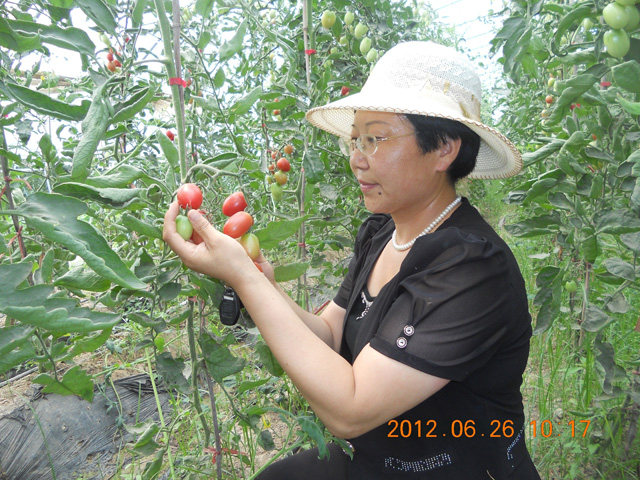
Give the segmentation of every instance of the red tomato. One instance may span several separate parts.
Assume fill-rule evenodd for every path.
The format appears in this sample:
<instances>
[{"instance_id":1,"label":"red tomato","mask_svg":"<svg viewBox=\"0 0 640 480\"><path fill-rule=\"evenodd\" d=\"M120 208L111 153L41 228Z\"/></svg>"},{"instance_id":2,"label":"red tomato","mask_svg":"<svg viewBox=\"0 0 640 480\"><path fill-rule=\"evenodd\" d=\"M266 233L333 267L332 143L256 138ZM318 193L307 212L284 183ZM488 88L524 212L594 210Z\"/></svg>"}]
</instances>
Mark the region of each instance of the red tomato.
<instances>
[{"instance_id":1,"label":"red tomato","mask_svg":"<svg viewBox=\"0 0 640 480\"><path fill-rule=\"evenodd\" d=\"M247 203L244 196L243 192L238 191L232 194L227 197L223 203L222 207L222 211L224 215L230 217L236 213L242 211L247 207Z\"/></svg>"},{"instance_id":2,"label":"red tomato","mask_svg":"<svg viewBox=\"0 0 640 480\"><path fill-rule=\"evenodd\" d=\"M287 174L283 171L279 170L281 171L277 171L274 175L277 184L282 185L286 184L287 180Z\"/></svg>"},{"instance_id":3,"label":"red tomato","mask_svg":"<svg viewBox=\"0 0 640 480\"><path fill-rule=\"evenodd\" d=\"M278 169L284 172L288 172L291 168L290 163L286 158L282 157L277 161L277 165Z\"/></svg>"},{"instance_id":4,"label":"red tomato","mask_svg":"<svg viewBox=\"0 0 640 480\"><path fill-rule=\"evenodd\" d=\"M273 109L273 113L275 116L280 115L280 111L279 109L275 109L274 111Z\"/></svg>"},{"instance_id":5,"label":"red tomato","mask_svg":"<svg viewBox=\"0 0 640 480\"><path fill-rule=\"evenodd\" d=\"M116 59L115 61L114 59L114 63L116 67L122 67L122 65L120 61Z\"/></svg>"},{"instance_id":6,"label":"red tomato","mask_svg":"<svg viewBox=\"0 0 640 480\"><path fill-rule=\"evenodd\" d=\"M203 200L203 196L200 188L196 185L191 183L187 183L182 185L177 192L177 199L181 207L185 210L188 206L193 209L198 209L201 205Z\"/></svg>"},{"instance_id":7,"label":"red tomato","mask_svg":"<svg viewBox=\"0 0 640 480\"><path fill-rule=\"evenodd\" d=\"M345 86L342 86L341 91L341 95L343 96L348 95L349 91L350 93L350 88Z\"/></svg>"},{"instance_id":8,"label":"red tomato","mask_svg":"<svg viewBox=\"0 0 640 480\"><path fill-rule=\"evenodd\" d=\"M254 223L253 217L248 213L244 211L241 211L236 213L228 219L224 225L223 229L223 233L233 238L238 238L245 234Z\"/></svg>"},{"instance_id":9,"label":"red tomato","mask_svg":"<svg viewBox=\"0 0 640 480\"><path fill-rule=\"evenodd\" d=\"M115 72L116 68L115 63L111 61L108 61L106 65L109 71L114 72Z\"/></svg>"},{"instance_id":10,"label":"red tomato","mask_svg":"<svg viewBox=\"0 0 640 480\"><path fill-rule=\"evenodd\" d=\"M547 104L549 104L553 103L553 97L550 95L548 95L545 100Z\"/></svg>"},{"instance_id":11,"label":"red tomato","mask_svg":"<svg viewBox=\"0 0 640 480\"><path fill-rule=\"evenodd\" d=\"M240 243L244 248L250 258L254 261L259 257L260 251L260 247L258 238L255 234L251 233L245 233L240 239Z\"/></svg>"},{"instance_id":12,"label":"red tomato","mask_svg":"<svg viewBox=\"0 0 640 480\"><path fill-rule=\"evenodd\" d=\"M110 52L108 52L106 57L108 61L112 62L114 61L114 57L112 53Z\"/></svg>"}]
</instances>

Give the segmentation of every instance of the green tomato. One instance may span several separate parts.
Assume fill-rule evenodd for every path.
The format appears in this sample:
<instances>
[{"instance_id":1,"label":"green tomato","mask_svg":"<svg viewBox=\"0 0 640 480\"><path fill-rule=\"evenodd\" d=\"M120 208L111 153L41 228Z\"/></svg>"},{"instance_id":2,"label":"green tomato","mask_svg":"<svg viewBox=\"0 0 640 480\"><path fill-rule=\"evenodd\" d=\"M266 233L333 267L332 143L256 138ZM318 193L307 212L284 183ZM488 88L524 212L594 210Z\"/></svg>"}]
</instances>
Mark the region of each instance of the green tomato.
<instances>
[{"instance_id":1,"label":"green tomato","mask_svg":"<svg viewBox=\"0 0 640 480\"><path fill-rule=\"evenodd\" d=\"M282 186L277 183L274 183L270 185L271 195L272 198L275 204L281 201L283 197L284 192Z\"/></svg>"},{"instance_id":2,"label":"green tomato","mask_svg":"<svg viewBox=\"0 0 640 480\"><path fill-rule=\"evenodd\" d=\"M368 31L368 27L362 23L358 23L354 31L354 35L356 39L361 39Z\"/></svg>"},{"instance_id":3,"label":"green tomato","mask_svg":"<svg viewBox=\"0 0 640 480\"><path fill-rule=\"evenodd\" d=\"M640 12L635 5L631 5L625 7L628 17L628 22L624 29L629 32L634 31L640 23Z\"/></svg>"},{"instance_id":4,"label":"green tomato","mask_svg":"<svg viewBox=\"0 0 640 480\"><path fill-rule=\"evenodd\" d=\"M322 26L327 30L332 28L335 23L336 19L336 15L334 11L327 10L323 12L321 19Z\"/></svg>"},{"instance_id":5,"label":"green tomato","mask_svg":"<svg viewBox=\"0 0 640 480\"><path fill-rule=\"evenodd\" d=\"M193 227L187 217L183 215L178 215L176 218L176 229L178 233L185 241L189 240L193 232Z\"/></svg>"},{"instance_id":6,"label":"green tomato","mask_svg":"<svg viewBox=\"0 0 640 480\"><path fill-rule=\"evenodd\" d=\"M360 45L360 52L364 55L366 55L369 50L370 50L372 42L370 38L369 37L365 37L361 40Z\"/></svg>"},{"instance_id":7,"label":"green tomato","mask_svg":"<svg viewBox=\"0 0 640 480\"><path fill-rule=\"evenodd\" d=\"M577 290L577 284L575 281L571 280L566 282L564 287L567 292L571 294L576 292Z\"/></svg>"},{"instance_id":8,"label":"green tomato","mask_svg":"<svg viewBox=\"0 0 640 480\"><path fill-rule=\"evenodd\" d=\"M376 60L378 55L378 51L375 49L373 48L369 50L366 56L366 60L368 63L372 63Z\"/></svg>"},{"instance_id":9,"label":"green tomato","mask_svg":"<svg viewBox=\"0 0 640 480\"><path fill-rule=\"evenodd\" d=\"M616 2L612 2L606 6L603 10L603 16L607 25L613 29L621 29L626 26L628 22L628 18L626 10L623 6Z\"/></svg>"},{"instance_id":10,"label":"green tomato","mask_svg":"<svg viewBox=\"0 0 640 480\"><path fill-rule=\"evenodd\" d=\"M348 41L347 37L343 35L343 36L340 37L339 41L340 45L347 45Z\"/></svg>"},{"instance_id":11,"label":"green tomato","mask_svg":"<svg viewBox=\"0 0 640 480\"><path fill-rule=\"evenodd\" d=\"M240 237L240 242L250 258L254 261L259 257L260 251L260 246L258 238L255 234L251 233L246 233Z\"/></svg>"},{"instance_id":12,"label":"green tomato","mask_svg":"<svg viewBox=\"0 0 640 480\"><path fill-rule=\"evenodd\" d=\"M605 31L604 38L604 43L609 54L614 57L622 57L628 53L630 49L630 40L628 35L623 29Z\"/></svg>"},{"instance_id":13,"label":"green tomato","mask_svg":"<svg viewBox=\"0 0 640 480\"><path fill-rule=\"evenodd\" d=\"M589 18L585 18L582 23L582 26L585 32L587 32L591 30L592 27L593 29L593 21Z\"/></svg>"},{"instance_id":14,"label":"green tomato","mask_svg":"<svg viewBox=\"0 0 640 480\"><path fill-rule=\"evenodd\" d=\"M345 13L344 20L345 25L349 26L350 25L353 23L355 17L353 12L349 11L348 11Z\"/></svg>"}]
</instances>

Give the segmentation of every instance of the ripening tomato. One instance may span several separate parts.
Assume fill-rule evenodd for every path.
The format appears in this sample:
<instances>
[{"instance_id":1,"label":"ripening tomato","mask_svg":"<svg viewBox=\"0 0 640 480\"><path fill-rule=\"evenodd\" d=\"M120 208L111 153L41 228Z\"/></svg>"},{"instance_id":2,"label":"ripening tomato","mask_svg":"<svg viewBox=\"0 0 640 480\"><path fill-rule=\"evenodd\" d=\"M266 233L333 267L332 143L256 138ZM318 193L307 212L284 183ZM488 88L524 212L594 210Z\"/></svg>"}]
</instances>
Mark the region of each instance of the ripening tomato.
<instances>
[{"instance_id":1,"label":"ripening tomato","mask_svg":"<svg viewBox=\"0 0 640 480\"><path fill-rule=\"evenodd\" d=\"M276 151L272 151L271 154L271 158L275 160L278 156L278 152Z\"/></svg>"},{"instance_id":2,"label":"ripening tomato","mask_svg":"<svg viewBox=\"0 0 640 480\"><path fill-rule=\"evenodd\" d=\"M287 181L287 175L284 171L280 170L274 174L274 176L277 184L281 185L285 185Z\"/></svg>"},{"instance_id":3,"label":"ripening tomato","mask_svg":"<svg viewBox=\"0 0 640 480\"><path fill-rule=\"evenodd\" d=\"M291 154L293 153L294 149L292 145L288 144L283 149L285 153L290 155Z\"/></svg>"},{"instance_id":4,"label":"ripening tomato","mask_svg":"<svg viewBox=\"0 0 640 480\"><path fill-rule=\"evenodd\" d=\"M116 68L116 66L114 62L112 61L108 61L106 65L107 69L112 72L115 72Z\"/></svg>"},{"instance_id":5,"label":"ripening tomato","mask_svg":"<svg viewBox=\"0 0 640 480\"><path fill-rule=\"evenodd\" d=\"M245 233L240 239L240 243L244 248L250 258L254 261L257 259L260 253L260 247L258 238L255 234L251 233Z\"/></svg>"},{"instance_id":6,"label":"ripening tomato","mask_svg":"<svg viewBox=\"0 0 640 480\"><path fill-rule=\"evenodd\" d=\"M280 115L280 111L279 109L275 109L274 111L273 109L273 113L275 116Z\"/></svg>"},{"instance_id":7,"label":"ripening tomato","mask_svg":"<svg viewBox=\"0 0 640 480\"><path fill-rule=\"evenodd\" d=\"M200 189L197 185L190 183L186 183L179 188L177 192L177 199L181 207L185 210L188 206L193 209L198 209L202 205L203 197L202 193Z\"/></svg>"},{"instance_id":8,"label":"ripening tomato","mask_svg":"<svg viewBox=\"0 0 640 480\"><path fill-rule=\"evenodd\" d=\"M108 52L106 56L106 57L108 61L113 62L114 60L114 58L113 53L109 52Z\"/></svg>"},{"instance_id":9,"label":"ripening tomato","mask_svg":"<svg viewBox=\"0 0 640 480\"><path fill-rule=\"evenodd\" d=\"M290 163L286 158L282 157L277 161L277 165L278 169L284 172L288 172L291 168Z\"/></svg>"},{"instance_id":10,"label":"ripening tomato","mask_svg":"<svg viewBox=\"0 0 640 480\"><path fill-rule=\"evenodd\" d=\"M178 215L176 218L176 229L179 235L185 240L189 240L193 232L193 228L188 218L184 215Z\"/></svg>"},{"instance_id":11,"label":"ripening tomato","mask_svg":"<svg viewBox=\"0 0 640 480\"><path fill-rule=\"evenodd\" d=\"M547 104L549 104L553 103L553 96L549 95L547 95L545 100Z\"/></svg>"},{"instance_id":12,"label":"ripening tomato","mask_svg":"<svg viewBox=\"0 0 640 480\"><path fill-rule=\"evenodd\" d=\"M247 203L244 196L243 192L239 191L232 194L227 197L223 203L222 207L222 211L224 215L230 217L236 213L243 210L247 207Z\"/></svg>"},{"instance_id":13,"label":"ripening tomato","mask_svg":"<svg viewBox=\"0 0 640 480\"><path fill-rule=\"evenodd\" d=\"M248 213L244 211L241 211L236 213L228 219L224 225L223 229L223 233L233 238L238 238L245 234L254 223L253 217Z\"/></svg>"},{"instance_id":14,"label":"ripening tomato","mask_svg":"<svg viewBox=\"0 0 640 480\"><path fill-rule=\"evenodd\" d=\"M122 67L122 65L120 61L116 59L114 61L115 66L118 67Z\"/></svg>"}]
</instances>

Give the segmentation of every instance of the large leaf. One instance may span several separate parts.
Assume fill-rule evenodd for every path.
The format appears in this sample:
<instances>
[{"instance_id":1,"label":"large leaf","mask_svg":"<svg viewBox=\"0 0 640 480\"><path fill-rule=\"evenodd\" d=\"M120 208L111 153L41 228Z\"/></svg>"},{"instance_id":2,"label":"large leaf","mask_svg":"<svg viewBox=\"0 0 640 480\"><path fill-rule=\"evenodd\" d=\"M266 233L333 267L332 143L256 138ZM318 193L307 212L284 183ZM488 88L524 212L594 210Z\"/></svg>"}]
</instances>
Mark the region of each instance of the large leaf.
<instances>
[{"instance_id":1,"label":"large leaf","mask_svg":"<svg viewBox=\"0 0 640 480\"><path fill-rule=\"evenodd\" d=\"M275 278L277 282L285 282L297 279L305 273L309 266L309 263L293 263L286 265L279 265L275 267L274 272Z\"/></svg>"},{"instance_id":2,"label":"large leaf","mask_svg":"<svg viewBox=\"0 0 640 480\"><path fill-rule=\"evenodd\" d=\"M102 0L74 0L74 3L81 8L84 13L90 18L103 30L115 36L116 34L117 23L112 12Z\"/></svg>"},{"instance_id":3,"label":"large leaf","mask_svg":"<svg viewBox=\"0 0 640 480\"><path fill-rule=\"evenodd\" d=\"M536 284L539 288L533 303L540 307L536 319L536 325L533 333L537 335L550 328L554 320L558 317L562 298L562 273L560 269L556 267L544 267L538 274L536 280Z\"/></svg>"},{"instance_id":4,"label":"large leaf","mask_svg":"<svg viewBox=\"0 0 640 480\"><path fill-rule=\"evenodd\" d=\"M0 358L7 354L12 350L24 344L31 336L34 330L33 327L25 325L18 325L0 328Z\"/></svg>"},{"instance_id":5,"label":"large leaf","mask_svg":"<svg viewBox=\"0 0 640 480\"><path fill-rule=\"evenodd\" d=\"M127 288L138 289L146 289L146 284L140 281L109 246L103 236L91 225L76 218L87 211L87 205L76 199L56 194L37 193L30 196L19 208L19 213L25 216L26 222L33 228L37 229L49 240L62 245L70 251L83 258L87 265L97 273L117 284Z\"/></svg>"},{"instance_id":6,"label":"large leaf","mask_svg":"<svg viewBox=\"0 0 640 480\"><path fill-rule=\"evenodd\" d=\"M245 365L245 360L232 354L228 347L219 343L210 335L204 334L199 337L199 342L202 349L204 359L208 370L211 376L219 383L226 377L241 371Z\"/></svg>"},{"instance_id":7,"label":"large leaf","mask_svg":"<svg viewBox=\"0 0 640 480\"><path fill-rule=\"evenodd\" d=\"M82 183L69 182L57 185L53 188L54 192L83 200L92 201L116 208L121 208L130 207L137 204L141 206L145 205L141 199L144 190L135 188L98 188Z\"/></svg>"},{"instance_id":8,"label":"large leaf","mask_svg":"<svg viewBox=\"0 0 640 480\"><path fill-rule=\"evenodd\" d=\"M607 271L611 274L620 278L622 278L631 282L635 281L636 276L634 267L630 264L618 258L611 259L604 260L604 265Z\"/></svg>"},{"instance_id":9,"label":"large leaf","mask_svg":"<svg viewBox=\"0 0 640 480\"><path fill-rule=\"evenodd\" d=\"M585 331L592 332L598 332L606 326L612 321L611 317L608 315L598 307L592 304L589 304L586 310L586 317L584 321L581 326Z\"/></svg>"},{"instance_id":10,"label":"large leaf","mask_svg":"<svg viewBox=\"0 0 640 480\"><path fill-rule=\"evenodd\" d=\"M119 104L114 107L115 113L114 117L111 119L111 123L123 122L132 118L142 110L152 99L155 93L154 89L148 87L141 90L135 94L126 101L121 104Z\"/></svg>"},{"instance_id":11,"label":"large leaf","mask_svg":"<svg viewBox=\"0 0 640 480\"><path fill-rule=\"evenodd\" d=\"M234 36L227 42L220 47L219 54L219 59L221 62L225 61L229 59L242 50L244 37L246 33L247 27L247 22L245 19L240 25Z\"/></svg>"},{"instance_id":12,"label":"large leaf","mask_svg":"<svg viewBox=\"0 0 640 480\"><path fill-rule=\"evenodd\" d=\"M594 217L598 233L619 234L628 233L640 231L640 219L637 218L627 210L617 210L613 211L606 211L598 212Z\"/></svg>"},{"instance_id":13,"label":"large leaf","mask_svg":"<svg viewBox=\"0 0 640 480\"><path fill-rule=\"evenodd\" d=\"M505 229L512 235L522 237L532 237L542 235L557 233L557 226L560 225L560 221L556 214L552 214L529 218L521 222L508 225L505 225Z\"/></svg>"},{"instance_id":14,"label":"large leaf","mask_svg":"<svg viewBox=\"0 0 640 480\"><path fill-rule=\"evenodd\" d=\"M83 371L78 364L66 372L61 380L59 381L47 374L41 374L34 378L32 382L44 385L43 392L48 393L56 393L62 395L77 395L90 402L93 398L94 392L94 385L91 379L84 370Z\"/></svg>"},{"instance_id":15,"label":"large leaf","mask_svg":"<svg viewBox=\"0 0 640 480\"><path fill-rule=\"evenodd\" d=\"M300 228L302 224L308 217L306 216L291 220L285 220L274 222L270 222L267 227L256 231L255 233L259 240L262 248L266 250L277 247L279 242L285 240L295 234Z\"/></svg>"},{"instance_id":16,"label":"large leaf","mask_svg":"<svg viewBox=\"0 0 640 480\"><path fill-rule=\"evenodd\" d=\"M27 278L33 268L30 262L24 263L0 265L0 311L24 324L42 328L49 331L61 333L79 332L84 333L111 328L120 321L121 315L92 311L87 308L80 308L75 300L54 295L54 287L50 285L38 285L30 287L18 288Z\"/></svg>"},{"instance_id":17,"label":"large leaf","mask_svg":"<svg viewBox=\"0 0 640 480\"><path fill-rule=\"evenodd\" d=\"M614 66L612 69L613 78L616 85L628 91L636 94L640 94L640 65L635 61L630 61Z\"/></svg>"},{"instance_id":18,"label":"large leaf","mask_svg":"<svg viewBox=\"0 0 640 480\"><path fill-rule=\"evenodd\" d=\"M265 342L261 341L257 343L255 348L258 354L260 361L263 365L273 376L280 377L284 375L284 371L283 369Z\"/></svg>"},{"instance_id":19,"label":"large leaf","mask_svg":"<svg viewBox=\"0 0 640 480\"><path fill-rule=\"evenodd\" d=\"M53 25L48 25L32 22L16 20L8 20L9 25L16 31L34 34L39 34L42 42L52 44L64 49L72 50L89 56L93 56L96 48L86 32L80 29L72 27L64 28Z\"/></svg>"},{"instance_id":20,"label":"large leaf","mask_svg":"<svg viewBox=\"0 0 640 480\"><path fill-rule=\"evenodd\" d=\"M262 92L262 87L258 86L246 95L238 100L230 109L230 113L237 115L243 115L248 112L255 102L259 99Z\"/></svg>"},{"instance_id":21,"label":"large leaf","mask_svg":"<svg viewBox=\"0 0 640 480\"><path fill-rule=\"evenodd\" d=\"M27 33L25 34L14 30L7 19L5 19L3 15L0 19L0 46L19 52L26 52L42 48L40 35Z\"/></svg>"},{"instance_id":22,"label":"large leaf","mask_svg":"<svg viewBox=\"0 0 640 480\"><path fill-rule=\"evenodd\" d=\"M88 112L90 103L86 101L79 105L74 105L56 100L47 95L25 87L12 83L5 83L0 80L0 89L6 96L15 100L41 114L62 120L73 121L80 121L84 119Z\"/></svg>"}]
</instances>

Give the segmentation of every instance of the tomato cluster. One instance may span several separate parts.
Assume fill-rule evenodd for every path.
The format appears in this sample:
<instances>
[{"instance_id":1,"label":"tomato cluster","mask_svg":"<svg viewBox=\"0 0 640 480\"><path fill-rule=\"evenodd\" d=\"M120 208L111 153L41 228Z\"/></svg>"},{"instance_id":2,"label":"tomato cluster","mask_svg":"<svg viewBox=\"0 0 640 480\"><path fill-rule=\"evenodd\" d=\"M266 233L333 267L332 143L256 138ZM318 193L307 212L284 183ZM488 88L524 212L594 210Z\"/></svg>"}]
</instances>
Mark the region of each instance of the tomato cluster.
<instances>
[{"instance_id":1,"label":"tomato cluster","mask_svg":"<svg viewBox=\"0 0 640 480\"><path fill-rule=\"evenodd\" d=\"M603 37L604 44L609 54L614 57L623 57L630 51L630 42L629 33L635 30L640 23L640 13L635 4L635 0L616 0L604 7L602 14L605 22L611 29L606 31Z\"/></svg>"},{"instance_id":2,"label":"tomato cluster","mask_svg":"<svg viewBox=\"0 0 640 480\"><path fill-rule=\"evenodd\" d=\"M203 201L203 195L201 190L197 185L190 183L185 183L177 190L177 200L181 208L186 210L190 208L198 210L201 214L205 213L199 209ZM183 239L190 240L195 244L199 244L203 242L202 238L198 233L194 231L190 221L186 216L181 214L176 217L176 229Z\"/></svg>"},{"instance_id":3,"label":"tomato cluster","mask_svg":"<svg viewBox=\"0 0 640 480\"><path fill-rule=\"evenodd\" d=\"M247 233L254 223L253 217L245 211L247 204L243 192L239 191L233 193L226 198L222 206L222 211L225 216L229 217L225 223L223 229L223 233L234 238L239 239L240 244L243 246L248 255L254 262L257 267L260 268L256 261L260 254L260 247L258 237L252 233Z\"/></svg>"},{"instance_id":4,"label":"tomato cluster","mask_svg":"<svg viewBox=\"0 0 640 480\"><path fill-rule=\"evenodd\" d=\"M115 57L113 53L113 49L109 47L109 51L106 56L107 61L106 66L106 67L110 72L114 73L119 69L123 66L122 65L118 58Z\"/></svg>"},{"instance_id":5,"label":"tomato cluster","mask_svg":"<svg viewBox=\"0 0 640 480\"><path fill-rule=\"evenodd\" d=\"M271 151L271 156L274 161L268 166L269 172L267 177L267 181L270 185L271 195L274 202L277 203L282 199L284 193L283 186L287 183L289 173L291 169L290 161L284 156L280 156L280 154L277 150ZM283 147L284 154L288 155L292 155L294 150L293 145L288 144Z\"/></svg>"}]
</instances>

